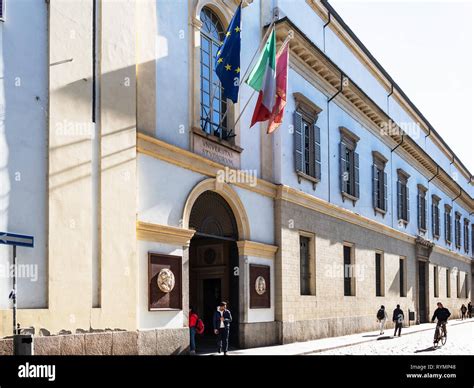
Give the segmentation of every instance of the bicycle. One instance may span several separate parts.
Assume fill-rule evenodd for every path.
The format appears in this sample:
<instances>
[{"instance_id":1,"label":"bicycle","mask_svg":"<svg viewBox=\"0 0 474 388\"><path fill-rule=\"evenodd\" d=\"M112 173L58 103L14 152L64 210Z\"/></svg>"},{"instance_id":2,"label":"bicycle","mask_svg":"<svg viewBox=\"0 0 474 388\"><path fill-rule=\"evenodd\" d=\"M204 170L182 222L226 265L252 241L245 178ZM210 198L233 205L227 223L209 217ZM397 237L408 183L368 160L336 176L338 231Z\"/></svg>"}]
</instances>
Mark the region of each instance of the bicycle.
<instances>
[{"instance_id":1,"label":"bicycle","mask_svg":"<svg viewBox=\"0 0 474 388\"><path fill-rule=\"evenodd\" d=\"M441 341L441 345L445 346L447 339L447 333L446 326L447 322L438 322L435 333L435 338L433 342L434 349L440 346L439 344Z\"/></svg>"}]
</instances>

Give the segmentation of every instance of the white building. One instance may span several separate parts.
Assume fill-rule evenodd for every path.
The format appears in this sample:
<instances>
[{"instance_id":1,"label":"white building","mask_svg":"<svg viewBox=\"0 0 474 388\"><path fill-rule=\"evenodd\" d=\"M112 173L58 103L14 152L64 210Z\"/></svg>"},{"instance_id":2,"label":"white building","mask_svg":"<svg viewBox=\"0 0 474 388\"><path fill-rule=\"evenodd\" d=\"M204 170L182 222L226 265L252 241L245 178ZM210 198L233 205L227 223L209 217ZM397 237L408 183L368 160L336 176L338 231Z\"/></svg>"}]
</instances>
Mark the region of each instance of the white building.
<instances>
[{"instance_id":1,"label":"white building","mask_svg":"<svg viewBox=\"0 0 474 388\"><path fill-rule=\"evenodd\" d=\"M239 104L221 100L210 82L214 54L239 1L230 0L143 0L139 1L61 0L3 0L0 40L2 51L0 66L0 230L35 235L35 249L18 248L18 263L37 265L37 278L18 278L18 322L40 334L70 331L71 335L35 337L36 354L172 354L188 349L188 304L194 305L210 328L209 317L219 300L226 299L233 314L232 344L247 347L291 342L374 329L376 311L382 303L390 309L398 304L419 323L428 320L439 299L455 313L471 299L474 228L474 182L472 174L326 1L306 0L248 0L242 11L242 69L247 69L269 25L276 29L279 46L292 30L286 121L273 135L266 135L266 124L249 128L255 97L244 111L252 90L242 84ZM0 278L0 337L12 335L11 277ZM159 287L156 279L165 267L175 275L171 292ZM0 265L6 269L11 259L11 247L0 244ZM0 340L0 354L11 352L11 340ZM208 115L212 93L215 113Z\"/></svg>"}]
</instances>

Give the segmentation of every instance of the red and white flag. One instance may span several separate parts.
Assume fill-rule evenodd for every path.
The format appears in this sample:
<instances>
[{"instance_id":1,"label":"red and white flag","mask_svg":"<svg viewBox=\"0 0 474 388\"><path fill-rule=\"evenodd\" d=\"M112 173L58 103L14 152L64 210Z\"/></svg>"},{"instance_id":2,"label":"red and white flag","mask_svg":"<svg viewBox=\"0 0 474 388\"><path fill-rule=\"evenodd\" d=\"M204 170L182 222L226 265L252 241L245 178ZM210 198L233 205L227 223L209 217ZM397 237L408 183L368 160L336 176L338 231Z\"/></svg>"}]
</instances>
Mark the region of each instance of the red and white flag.
<instances>
[{"instance_id":1,"label":"red and white flag","mask_svg":"<svg viewBox=\"0 0 474 388\"><path fill-rule=\"evenodd\" d=\"M283 121L285 107L287 103L287 84L288 80L289 58L289 41L286 41L284 45L280 50L277 56L276 73L276 101L269 119L269 123L267 133L271 134L279 127Z\"/></svg>"}]
</instances>

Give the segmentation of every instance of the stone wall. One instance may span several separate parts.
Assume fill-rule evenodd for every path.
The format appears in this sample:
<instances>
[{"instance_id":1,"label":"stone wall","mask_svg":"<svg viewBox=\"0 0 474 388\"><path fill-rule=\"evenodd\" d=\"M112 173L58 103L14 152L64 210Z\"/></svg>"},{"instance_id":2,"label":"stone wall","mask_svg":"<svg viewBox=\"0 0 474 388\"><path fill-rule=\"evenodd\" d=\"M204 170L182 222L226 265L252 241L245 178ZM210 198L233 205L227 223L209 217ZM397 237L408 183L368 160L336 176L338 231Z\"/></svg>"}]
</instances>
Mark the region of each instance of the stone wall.
<instances>
[{"instance_id":1,"label":"stone wall","mask_svg":"<svg viewBox=\"0 0 474 388\"><path fill-rule=\"evenodd\" d=\"M281 321L280 344L348 334L378 329L376 314L381 305L385 305L390 320L393 309L400 304L408 319L408 310L417 311L417 260L414 242L407 236L406 240L382 234L284 200L277 200L275 208L278 213L276 219L280 227L276 234L277 238L276 244L280 247L276 261L275 285L276 299L276 320ZM454 276L451 282L451 298L445 298L445 287L443 277L439 278L440 298L433 297L433 262L441 268L457 268L463 273L470 271L470 265L464 261L441 253L433 253L430 262L427 286L429 302L427 307L430 318L439 299L446 304L456 318L461 304L468 302L464 294L457 298ZM299 238L301 232L314 235L314 248L311 258L314 262L312 277L314 295L300 295L300 249ZM344 296L343 255L343 247L345 243L353 244L355 262L355 296ZM383 296L376 296L375 265L375 252L381 252L383 256ZM400 257L406 258L406 296L400 296L400 282L399 263Z\"/></svg>"},{"instance_id":2,"label":"stone wall","mask_svg":"<svg viewBox=\"0 0 474 388\"><path fill-rule=\"evenodd\" d=\"M34 355L173 355L186 354L189 350L189 329L185 328L179 329L159 329L143 331L109 331L94 333L46 336L34 336ZM13 342L11 338L0 339L0 355L13 355Z\"/></svg>"}]
</instances>

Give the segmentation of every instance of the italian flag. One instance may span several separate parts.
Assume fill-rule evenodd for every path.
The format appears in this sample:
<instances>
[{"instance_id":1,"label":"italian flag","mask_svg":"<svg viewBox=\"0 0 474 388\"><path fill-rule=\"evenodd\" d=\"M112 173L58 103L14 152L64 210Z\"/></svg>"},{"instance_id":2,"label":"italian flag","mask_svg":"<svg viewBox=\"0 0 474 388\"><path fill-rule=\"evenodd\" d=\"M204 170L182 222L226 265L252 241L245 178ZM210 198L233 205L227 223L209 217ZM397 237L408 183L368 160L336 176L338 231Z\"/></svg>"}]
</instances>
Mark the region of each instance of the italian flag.
<instances>
[{"instance_id":1,"label":"italian flag","mask_svg":"<svg viewBox=\"0 0 474 388\"><path fill-rule=\"evenodd\" d=\"M251 127L258 122L266 121L271 117L276 101L276 41L275 30L273 30L269 36L257 63L251 72L246 82L251 87L256 91L259 92L259 95L253 116L252 118Z\"/></svg>"}]
</instances>

